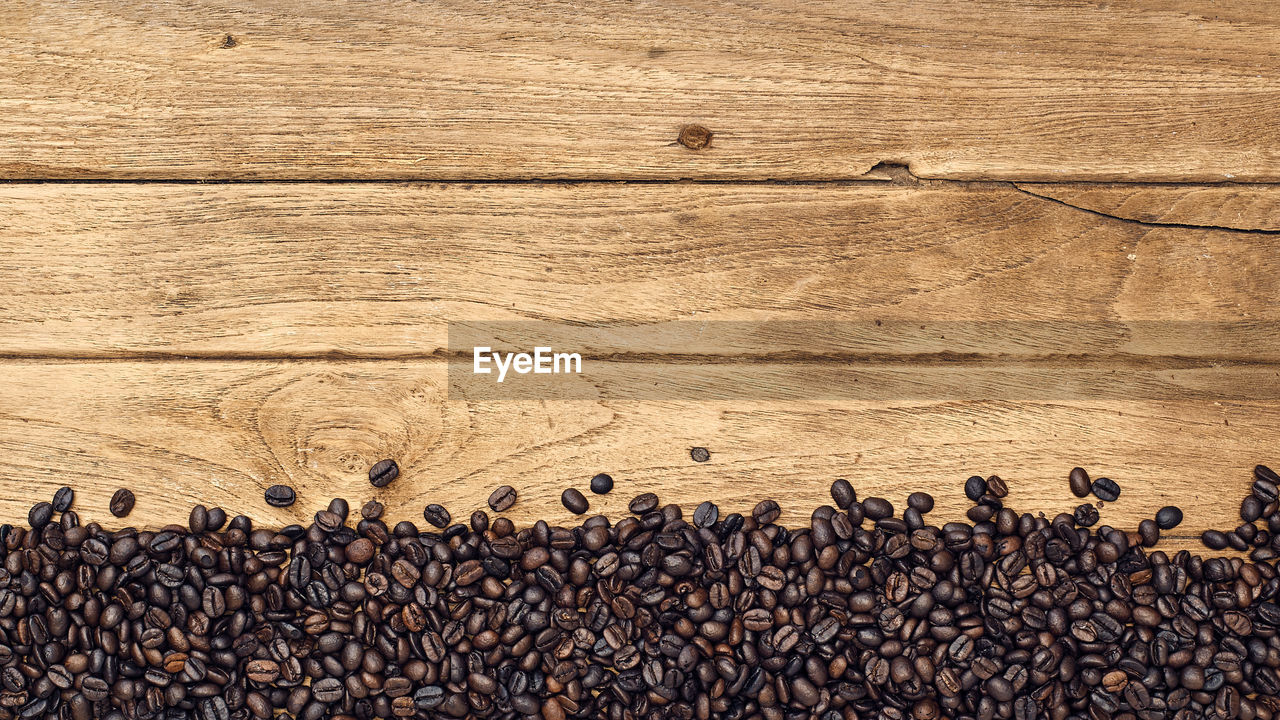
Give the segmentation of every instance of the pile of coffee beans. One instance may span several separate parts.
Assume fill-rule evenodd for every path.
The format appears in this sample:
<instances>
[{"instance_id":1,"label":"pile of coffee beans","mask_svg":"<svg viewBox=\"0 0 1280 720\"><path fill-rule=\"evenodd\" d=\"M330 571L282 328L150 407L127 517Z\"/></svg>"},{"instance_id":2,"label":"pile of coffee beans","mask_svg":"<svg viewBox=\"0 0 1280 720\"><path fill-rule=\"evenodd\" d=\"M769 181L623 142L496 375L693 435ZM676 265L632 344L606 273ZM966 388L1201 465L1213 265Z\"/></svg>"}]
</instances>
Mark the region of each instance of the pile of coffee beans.
<instances>
[{"instance_id":1,"label":"pile of coffee beans","mask_svg":"<svg viewBox=\"0 0 1280 720\"><path fill-rule=\"evenodd\" d=\"M439 504L426 507L427 529L406 521L387 527L381 502L367 501L354 519L345 500L335 500L305 525L265 529L216 508L195 507L185 525L111 531L78 520L69 488L31 509L28 528L0 526L0 718L220 720L422 718L600 718L608 720L942 720L1275 718L1280 710L1280 578L1275 570L1280 528L1276 474L1260 465L1238 528L1205 536L1205 543L1249 551L1248 557L1206 557L1151 548L1183 515L1169 506L1132 533L1099 525L1096 507L1048 518L1006 508L1004 480L974 476L963 487L974 504L967 523L930 524L933 497L913 492L900 515L886 498L862 498L845 479L831 485L832 505L818 507L806 527L780 527L778 502L765 499L744 515L704 501L689 515L648 492L633 499L623 520L591 516L575 527L516 526L479 510L459 524ZM493 508L510 507L516 492L504 485L488 501ZM292 492L272 488L273 504L292 501ZM571 510L587 502L580 492L564 498ZM1071 473L1072 490L1098 486ZM375 485L393 473L388 465L370 476Z\"/></svg>"}]
</instances>

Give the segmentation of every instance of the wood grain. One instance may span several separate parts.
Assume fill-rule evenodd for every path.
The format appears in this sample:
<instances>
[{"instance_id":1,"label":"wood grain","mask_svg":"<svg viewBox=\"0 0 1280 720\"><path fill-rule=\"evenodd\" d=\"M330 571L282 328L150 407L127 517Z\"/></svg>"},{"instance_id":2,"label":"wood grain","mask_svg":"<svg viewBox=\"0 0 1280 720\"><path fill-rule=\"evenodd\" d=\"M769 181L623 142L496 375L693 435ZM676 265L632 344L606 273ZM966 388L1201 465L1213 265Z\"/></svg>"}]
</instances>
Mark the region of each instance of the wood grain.
<instances>
[{"instance_id":1,"label":"wood grain","mask_svg":"<svg viewBox=\"0 0 1280 720\"><path fill-rule=\"evenodd\" d=\"M918 176L970 179L1067 180L1278 181L1280 173L1280 18L1266 2L1193 0L1081 4L1045 0L912 2L749 0L687 0L517 3L470 0L302 3L274 0L235 5L207 0L88 0L71 4L18 0L0 7L0 178L330 179L618 178L825 179L858 177L880 161L906 162ZM676 143L682 126L699 124L712 132L710 146L695 151Z\"/></svg>"},{"instance_id":2,"label":"wood grain","mask_svg":"<svg viewBox=\"0 0 1280 720\"><path fill-rule=\"evenodd\" d=\"M1180 185L1041 183L1018 183L1019 188L1086 210L1150 224L1169 225L1186 225L1216 228L1280 232L1280 192L1269 186L1226 185L1220 186Z\"/></svg>"},{"instance_id":3,"label":"wood grain","mask_svg":"<svg viewBox=\"0 0 1280 720\"><path fill-rule=\"evenodd\" d=\"M1263 461L1280 427L1280 373L1275 369L1202 367L1175 371L948 367L852 367L806 363L690 367L684 377L693 391L680 398L639 402L614 396L619 378L643 379L645 367L599 367L575 379L601 391L595 401L481 402L445 392L444 362L221 361L65 362L5 361L6 391L0 395L0 473L22 488L0 497L0 521L22 521L29 505L65 483L76 487L80 516L118 527L104 508L116 487L132 486L140 499L129 523L152 526L172 521L196 502L216 504L266 522L303 521L335 495L356 503L375 496L388 505L391 518L419 520L424 503L439 502L464 519L500 484L513 484L522 497L510 515L518 522L572 520L558 502L560 490L606 470L618 480L614 494L591 498L593 509L619 518L633 493L657 491L664 501L692 504L713 497L727 510L745 510L765 496L781 500L787 523L804 522L836 477L848 477L862 495L880 494L901 505L909 491L930 490L939 500L935 522L958 518L966 506L960 487L968 473L1001 474L1012 488L1011 503L1019 509L1052 513L1073 508L1065 477L1076 463L1119 480L1125 493L1103 511L1104 521L1129 530L1164 504L1179 503L1187 512L1179 537L1231 522L1256 462ZM399 459L401 478L383 491L368 486L366 468L384 456ZM260 497L271 483L292 483L301 500L291 510L273 510ZM743 385L774 389L773 398L743 399ZM695 464L688 453L694 445L710 449L711 461ZM831 386L858 390L834 397Z\"/></svg>"},{"instance_id":4,"label":"wood grain","mask_svg":"<svg viewBox=\"0 0 1280 720\"><path fill-rule=\"evenodd\" d=\"M448 328L505 322L510 343L545 343L598 356L656 353L754 358L879 357L1088 358L1144 363L1172 357L1258 363L1280 359L1280 262L1273 235L1226 230L1151 226L1087 212L1007 186L942 183L937 186L884 185L818 186L284 184L218 185L0 185L0 268L0 355L15 357L431 357L447 350ZM1250 208L1275 201L1276 189L1239 189ZM1212 196L1231 202L1225 186Z\"/></svg>"}]
</instances>

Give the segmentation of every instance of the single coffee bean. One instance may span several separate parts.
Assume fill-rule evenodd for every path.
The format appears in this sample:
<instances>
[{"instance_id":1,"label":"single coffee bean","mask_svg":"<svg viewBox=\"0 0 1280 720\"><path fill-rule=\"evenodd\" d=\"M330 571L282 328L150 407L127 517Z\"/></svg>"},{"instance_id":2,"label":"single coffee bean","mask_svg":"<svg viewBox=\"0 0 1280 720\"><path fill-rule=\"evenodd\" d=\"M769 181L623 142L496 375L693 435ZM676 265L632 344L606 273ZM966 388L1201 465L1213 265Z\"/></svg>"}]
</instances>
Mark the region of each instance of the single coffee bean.
<instances>
[{"instance_id":1,"label":"single coffee bean","mask_svg":"<svg viewBox=\"0 0 1280 720\"><path fill-rule=\"evenodd\" d=\"M375 500L368 500L361 508L361 516L367 520L377 520L382 517L385 509L383 504Z\"/></svg>"},{"instance_id":2,"label":"single coffee bean","mask_svg":"<svg viewBox=\"0 0 1280 720\"><path fill-rule=\"evenodd\" d=\"M590 491L596 494L606 494L612 491L614 484L613 478L609 474L603 473L599 473L591 478L590 483Z\"/></svg>"},{"instance_id":3,"label":"single coffee bean","mask_svg":"<svg viewBox=\"0 0 1280 720\"><path fill-rule=\"evenodd\" d=\"M702 463L706 462L710 459L710 454L707 448L703 447L695 447L691 449L691 457L695 462Z\"/></svg>"},{"instance_id":4,"label":"single coffee bean","mask_svg":"<svg viewBox=\"0 0 1280 720\"><path fill-rule=\"evenodd\" d=\"M719 511L717 506L713 503L707 501L700 504L695 510L693 515L694 525L699 528L710 528L715 524L719 517Z\"/></svg>"},{"instance_id":5,"label":"single coffee bean","mask_svg":"<svg viewBox=\"0 0 1280 720\"><path fill-rule=\"evenodd\" d=\"M856 492L850 483L844 479L837 479L831 486L830 493L837 507L843 510L847 510L857 499Z\"/></svg>"},{"instance_id":6,"label":"single coffee bean","mask_svg":"<svg viewBox=\"0 0 1280 720\"><path fill-rule=\"evenodd\" d=\"M877 497L867 497L862 502L862 506L866 517L874 521L892 517L894 514L894 507L888 500Z\"/></svg>"},{"instance_id":7,"label":"single coffee bean","mask_svg":"<svg viewBox=\"0 0 1280 720\"><path fill-rule=\"evenodd\" d=\"M923 492L916 492L909 495L907 501L908 507L917 511L923 514L930 512L934 507L934 499L930 494Z\"/></svg>"},{"instance_id":8,"label":"single coffee bean","mask_svg":"<svg viewBox=\"0 0 1280 720\"><path fill-rule=\"evenodd\" d=\"M52 518L53 512L52 504L48 502L39 502L29 510L28 518L28 522L31 527L38 530L49 524Z\"/></svg>"},{"instance_id":9,"label":"single coffee bean","mask_svg":"<svg viewBox=\"0 0 1280 720\"><path fill-rule=\"evenodd\" d=\"M988 493L994 497L1002 499L1008 496L1008 487L1006 482L998 476L993 475L987 478Z\"/></svg>"},{"instance_id":10,"label":"single coffee bean","mask_svg":"<svg viewBox=\"0 0 1280 720\"><path fill-rule=\"evenodd\" d=\"M629 504L629 511L634 514L641 515L653 511L658 506L658 497L653 493L644 493L635 497Z\"/></svg>"},{"instance_id":11,"label":"single coffee bean","mask_svg":"<svg viewBox=\"0 0 1280 720\"><path fill-rule=\"evenodd\" d=\"M1155 521L1158 527L1163 530L1168 530L1176 527L1183 521L1183 513L1180 508L1173 506L1164 506L1156 514Z\"/></svg>"},{"instance_id":12,"label":"single coffee bean","mask_svg":"<svg viewBox=\"0 0 1280 720\"><path fill-rule=\"evenodd\" d=\"M1107 502L1113 502L1118 499L1121 493L1121 489L1117 483L1109 478L1105 477L1099 477L1092 482L1091 489L1094 495L1100 499Z\"/></svg>"},{"instance_id":13,"label":"single coffee bean","mask_svg":"<svg viewBox=\"0 0 1280 720\"><path fill-rule=\"evenodd\" d=\"M111 514L118 518L122 518L128 516L133 509L136 501L134 493L127 489L120 489L115 492L110 500L109 507Z\"/></svg>"},{"instance_id":14,"label":"single coffee bean","mask_svg":"<svg viewBox=\"0 0 1280 720\"><path fill-rule=\"evenodd\" d=\"M987 493L987 483L985 479L980 476L975 475L968 478L964 486L964 492L967 498L976 503L983 495Z\"/></svg>"},{"instance_id":15,"label":"single coffee bean","mask_svg":"<svg viewBox=\"0 0 1280 720\"><path fill-rule=\"evenodd\" d=\"M425 520L432 525L441 529L446 528L450 523L452 518L448 510L438 504L429 504L424 509L423 515Z\"/></svg>"},{"instance_id":16,"label":"single coffee bean","mask_svg":"<svg viewBox=\"0 0 1280 720\"><path fill-rule=\"evenodd\" d=\"M368 473L368 478L371 485L380 488L385 487L395 480L398 476L400 472L398 465L394 459L384 459L374 464L370 469Z\"/></svg>"},{"instance_id":17,"label":"single coffee bean","mask_svg":"<svg viewBox=\"0 0 1280 720\"><path fill-rule=\"evenodd\" d=\"M71 487L63 486L58 489L54 494L52 503L51 503L53 511L60 513L65 512L71 508L74 500L74 492Z\"/></svg>"},{"instance_id":18,"label":"single coffee bean","mask_svg":"<svg viewBox=\"0 0 1280 720\"><path fill-rule=\"evenodd\" d=\"M515 503L517 499L517 494L514 488L508 485L502 485L495 489L490 495L488 499L488 504L491 509L496 512L503 512L511 508Z\"/></svg>"},{"instance_id":19,"label":"single coffee bean","mask_svg":"<svg viewBox=\"0 0 1280 720\"><path fill-rule=\"evenodd\" d=\"M1073 495L1080 498L1087 497L1092 490L1092 485L1087 471L1080 467L1075 467L1070 472L1069 477L1070 489Z\"/></svg>"},{"instance_id":20,"label":"single coffee bean","mask_svg":"<svg viewBox=\"0 0 1280 720\"><path fill-rule=\"evenodd\" d=\"M277 484L267 488L264 494L267 504L276 507L288 507L293 505L296 500L296 494L293 488L287 485Z\"/></svg>"},{"instance_id":21,"label":"single coffee bean","mask_svg":"<svg viewBox=\"0 0 1280 720\"><path fill-rule=\"evenodd\" d=\"M774 500L763 500L754 507L752 514L757 523L764 525L772 523L778 519L781 511L779 506Z\"/></svg>"},{"instance_id":22,"label":"single coffee bean","mask_svg":"<svg viewBox=\"0 0 1280 720\"><path fill-rule=\"evenodd\" d=\"M1152 547L1156 545L1160 536L1159 529L1154 520L1148 519L1143 519L1139 524L1138 532L1142 545L1146 547Z\"/></svg>"},{"instance_id":23,"label":"single coffee bean","mask_svg":"<svg viewBox=\"0 0 1280 720\"><path fill-rule=\"evenodd\" d=\"M562 505L573 513L579 515L585 513L589 507L589 503L583 494L575 488L568 488L563 491L561 497Z\"/></svg>"},{"instance_id":24,"label":"single coffee bean","mask_svg":"<svg viewBox=\"0 0 1280 720\"><path fill-rule=\"evenodd\" d=\"M1090 527L1096 524L1100 518L1097 508L1091 504L1086 504L1088 503L1077 506L1074 512L1074 519L1077 525L1084 527Z\"/></svg>"}]
</instances>

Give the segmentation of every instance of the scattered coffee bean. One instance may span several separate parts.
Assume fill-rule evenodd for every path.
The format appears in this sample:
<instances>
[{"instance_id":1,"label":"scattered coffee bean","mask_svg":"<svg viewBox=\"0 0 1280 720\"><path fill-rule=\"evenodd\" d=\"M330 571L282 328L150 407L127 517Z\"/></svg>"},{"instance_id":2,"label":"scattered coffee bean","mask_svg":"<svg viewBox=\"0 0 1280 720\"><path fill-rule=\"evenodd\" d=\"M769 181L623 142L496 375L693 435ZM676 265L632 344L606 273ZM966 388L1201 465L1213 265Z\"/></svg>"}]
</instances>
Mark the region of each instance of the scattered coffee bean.
<instances>
[{"instance_id":1,"label":"scattered coffee bean","mask_svg":"<svg viewBox=\"0 0 1280 720\"><path fill-rule=\"evenodd\" d=\"M589 505L588 501L582 493L576 489L572 488L568 488L563 491L561 497L562 504L571 512L579 515L587 512Z\"/></svg>"},{"instance_id":2,"label":"scattered coffee bean","mask_svg":"<svg viewBox=\"0 0 1280 720\"><path fill-rule=\"evenodd\" d=\"M1156 514L1155 521L1158 527L1163 530L1168 530L1176 527L1183 521L1183 513L1180 508L1173 506L1164 506Z\"/></svg>"},{"instance_id":3,"label":"scattered coffee bean","mask_svg":"<svg viewBox=\"0 0 1280 720\"><path fill-rule=\"evenodd\" d=\"M1092 490L1092 485L1087 471L1080 467L1075 467L1070 472L1069 477L1070 489L1073 495L1080 498L1088 497Z\"/></svg>"},{"instance_id":4,"label":"scattered coffee bean","mask_svg":"<svg viewBox=\"0 0 1280 720\"><path fill-rule=\"evenodd\" d=\"M381 518L385 509L383 504L375 500L369 500L361 507L361 517L367 520L377 520Z\"/></svg>"},{"instance_id":5,"label":"scattered coffee bean","mask_svg":"<svg viewBox=\"0 0 1280 720\"><path fill-rule=\"evenodd\" d=\"M74 492L72 488L64 486L55 491L51 505L53 512L62 513L70 509L74 500Z\"/></svg>"},{"instance_id":6,"label":"scattered coffee bean","mask_svg":"<svg viewBox=\"0 0 1280 720\"><path fill-rule=\"evenodd\" d=\"M1100 499L1106 502L1113 502L1117 500L1121 492L1119 485L1114 481L1106 477L1099 477L1092 482L1091 489L1093 494Z\"/></svg>"},{"instance_id":7,"label":"scattered coffee bean","mask_svg":"<svg viewBox=\"0 0 1280 720\"><path fill-rule=\"evenodd\" d=\"M934 499L930 494L922 492L916 492L909 495L907 502L909 508L913 509L922 514L926 514L933 510L934 506Z\"/></svg>"},{"instance_id":8,"label":"scattered coffee bean","mask_svg":"<svg viewBox=\"0 0 1280 720\"><path fill-rule=\"evenodd\" d=\"M967 498L976 502L987 492L987 481L979 475L975 475L968 478L964 486L964 492Z\"/></svg>"},{"instance_id":9,"label":"scattered coffee bean","mask_svg":"<svg viewBox=\"0 0 1280 720\"><path fill-rule=\"evenodd\" d=\"M1081 527L1090 527L1096 524L1100 518L1100 514L1097 508L1088 503L1077 506L1074 512L1075 523Z\"/></svg>"},{"instance_id":10,"label":"scattered coffee bean","mask_svg":"<svg viewBox=\"0 0 1280 720\"><path fill-rule=\"evenodd\" d=\"M857 501L857 496L855 491L851 484L845 479L837 479L831 486L830 494L838 507L843 510L847 510L853 503Z\"/></svg>"},{"instance_id":11,"label":"scattered coffee bean","mask_svg":"<svg viewBox=\"0 0 1280 720\"><path fill-rule=\"evenodd\" d=\"M502 485L495 489L488 498L488 504L491 509L496 512L503 512L511 508L515 503L517 499L517 493L513 487L508 485Z\"/></svg>"},{"instance_id":12,"label":"scattered coffee bean","mask_svg":"<svg viewBox=\"0 0 1280 720\"><path fill-rule=\"evenodd\" d=\"M385 487L395 480L398 476L400 472L398 465L394 459L384 459L374 464L370 469L368 473L369 482L372 486L380 488Z\"/></svg>"},{"instance_id":13,"label":"scattered coffee bean","mask_svg":"<svg viewBox=\"0 0 1280 720\"><path fill-rule=\"evenodd\" d=\"M277 484L267 488L264 494L267 504L276 507L288 507L293 505L296 500L296 494L293 488L287 485Z\"/></svg>"},{"instance_id":14,"label":"scattered coffee bean","mask_svg":"<svg viewBox=\"0 0 1280 720\"><path fill-rule=\"evenodd\" d=\"M433 503L426 506L423 513L424 518L427 522L436 527L442 529L447 527L450 523L452 519L450 514L447 509L438 504Z\"/></svg>"},{"instance_id":15,"label":"scattered coffee bean","mask_svg":"<svg viewBox=\"0 0 1280 720\"><path fill-rule=\"evenodd\" d=\"M590 491L596 494L606 494L612 491L614 484L613 478L609 474L603 473L599 473L591 478L590 483Z\"/></svg>"},{"instance_id":16,"label":"scattered coffee bean","mask_svg":"<svg viewBox=\"0 0 1280 720\"><path fill-rule=\"evenodd\" d=\"M1008 493L1008 487L1006 482L998 476L993 475L987 478L988 493L994 497L1000 499L1007 497Z\"/></svg>"},{"instance_id":17,"label":"scattered coffee bean","mask_svg":"<svg viewBox=\"0 0 1280 720\"><path fill-rule=\"evenodd\" d=\"M120 489L115 492L110 500L109 509L112 515L118 518L123 518L131 513L135 505L136 499L134 493L127 489Z\"/></svg>"}]
</instances>

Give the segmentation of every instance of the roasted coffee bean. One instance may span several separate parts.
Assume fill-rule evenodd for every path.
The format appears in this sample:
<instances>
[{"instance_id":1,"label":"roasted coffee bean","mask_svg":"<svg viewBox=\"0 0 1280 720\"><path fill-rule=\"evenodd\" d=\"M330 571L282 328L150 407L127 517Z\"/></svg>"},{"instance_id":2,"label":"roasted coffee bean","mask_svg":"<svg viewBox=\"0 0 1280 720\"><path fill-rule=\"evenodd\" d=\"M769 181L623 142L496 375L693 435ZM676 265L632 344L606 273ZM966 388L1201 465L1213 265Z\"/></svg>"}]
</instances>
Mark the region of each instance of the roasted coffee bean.
<instances>
[{"instance_id":1,"label":"roasted coffee bean","mask_svg":"<svg viewBox=\"0 0 1280 720\"><path fill-rule=\"evenodd\" d=\"M589 508L589 503L583 494L575 488L568 488L563 491L561 497L562 505L571 512L579 515L585 513Z\"/></svg>"},{"instance_id":2,"label":"roasted coffee bean","mask_svg":"<svg viewBox=\"0 0 1280 720\"><path fill-rule=\"evenodd\" d=\"M294 504L296 500L296 493L292 487L285 485L277 484L267 488L265 492L265 500L267 504L276 507L288 507Z\"/></svg>"},{"instance_id":3,"label":"roasted coffee bean","mask_svg":"<svg viewBox=\"0 0 1280 720\"><path fill-rule=\"evenodd\" d=\"M1183 514L1181 509L1175 506L1164 506L1156 514L1155 521L1158 527L1163 530L1167 530L1175 528L1183 521Z\"/></svg>"},{"instance_id":4,"label":"roasted coffee bean","mask_svg":"<svg viewBox=\"0 0 1280 720\"><path fill-rule=\"evenodd\" d=\"M384 508L383 504L375 500L368 500L361 508L361 515L364 520L377 520L381 518L384 512Z\"/></svg>"},{"instance_id":5,"label":"roasted coffee bean","mask_svg":"<svg viewBox=\"0 0 1280 720\"><path fill-rule=\"evenodd\" d=\"M109 507L111 514L118 518L122 518L128 516L132 511L136 501L134 493L127 489L122 488L116 491L110 500Z\"/></svg>"},{"instance_id":6,"label":"roasted coffee bean","mask_svg":"<svg viewBox=\"0 0 1280 720\"><path fill-rule=\"evenodd\" d=\"M993 475L987 478L987 482L988 488L987 492L994 497L1000 499L1007 497L1008 493L1008 487L1006 482L998 476Z\"/></svg>"},{"instance_id":7,"label":"roasted coffee bean","mask_svg":"<svg viewBox=\"0 0 1280 720\"><path fill-rule=\"evenodd\" d=\"M833 500L840 509L847 510L857 499L856 492L850 483L847 480L839 479L833 482L830 491Z\"/></svg>"},{"instance_id":8,"label":"roasted coffee bean","mask_svg":"<svg viewBox=\"0 0 1280 720\"><path fill-rule=\"evenodd\" d=\"M1087 497L1092 491L1092 485L1089 475L1083 468L1075 467L1070 472L1069 477L1070 489L1073 495L1080 498Z\"/></svg>"},{"instance_id":9,"label":"roasted coffee bean","mask_svg":"<svg viewBox=\"0 0 1280 720\"><path fill-rule=\"evenodd\" d=\"M907 502L909 508L913 509L922 514L929 513L934 507L934 499L930 494L922 492L916 492L909 495Z\"/></svg>"},{"instance_id":10,"label":"roasted coffee bean","mask_svg":"<svg viewBox=\"0 0 1280 720\"><path fill-rule=\"evenodd\" d=\"M719 517L719 512L718 508L715 504L708 501L700 504L695 510L693 515L694 525L699 528L710 528L716 523Z\"/></svg>"},{"instance_id":11,"label":"roasted coffee bean","mask_svg":"<svg viewBox=\"0 0 1280 720\"><path fill-rule=\"evenodd\" d=\"M981 497L987 493L987 484L985 479L980 476L975 475L968 478L964 486L964 492L967 498L976 503Z\"/></svg>"},{"instance_id":12,"label":"roasted coffee bean","mask_svg":"<svg viewBox=\"0 0 1280 720\"><path fill-rule=\"evenodd\" d=\"M1091 489L1093 494L1101 500L1108 502L1113 502L1120 496L1121 490L1118 484L1109 478L1105 477L1099 477L1092 482Z\"/></svg>"},{"instance_id":13,"label":"roasted coffee bean","mask_svg":"<svg viewBox=\"0 0 1280 720\"><path fill-rule=\"evenodd\" d=\"M1086 503L1076 507L1074 513L1075 523L1081 527L1090 527L1094 525L1099 521L1100 515L1096 507L1091 504Z\"/></svg>"},{"instance_id":14,"label":"roasted coffee bean","mask_svg":"<svg viewBox=\"0 0 1280 720\"><path fill-rule=\"evenodd\" d=\"M398 478L400 471L398 465L394 459L385 459L377 462L368 470L368 477L370 484L374 487L380 488L385 487Z\"/></svg>"},{"instance_id":15,"label":"roasted coffee bean","mask_svg":"<svg viewBox=\"0 0 1280 720\"><path fill-rule=\"evenodd\" d=\"M657 508L658 502L658 497L653 493L644 493L637 496L630 502L628 507L630 512L637 515L642 515L652 511Z\"/></svg>"},{"instance_id":16,"label":"roasted coffee bean","mask_svg":"<svg viewBox=\"0 0 1280 720\"><path fill-rule=\"evenodd\" d=\"M424 509L423 514L425 520L432 525L438 528L443 529L449 525L452 519L450 514L447 509L438 504L428 504Z\"/></svg>"},{"instance_id":17,"label":"roasted coffee bean","mask_svg":"<svg viewBox=\"0 0 1280 720\"><path fill-rule=\"evenodd\" d=\"M592 493L599 494L606 494L612 491L614 484L614 480L609 474L603 473L599 473L591 478L590 483L590 489Z\"/></svg>"},{"instance_id":18,"label":"roasted coffee bean","mask_svg":"<svg viewBox=\"0 0 1280 720\"><path fill-rule=\"evenodd\" d=\"M491 509L496 512L503 512L511 508L515 503L517 498L517 494L514 488L508 485L502 485L495 489L490 495L488 499L488 504Z\"/></svg>"},{"instance_id":19,"label":"roasted coffee bean","mask_svg":"<svg viewBox=\"0 0 1280 720\"><path fill-rule=\"evenodd\" d=\"M64 486L55 491L51 505L54 512L63 513L70 509L74 500L74 492L72 488Z\"/></svg>"}]
</instances>

